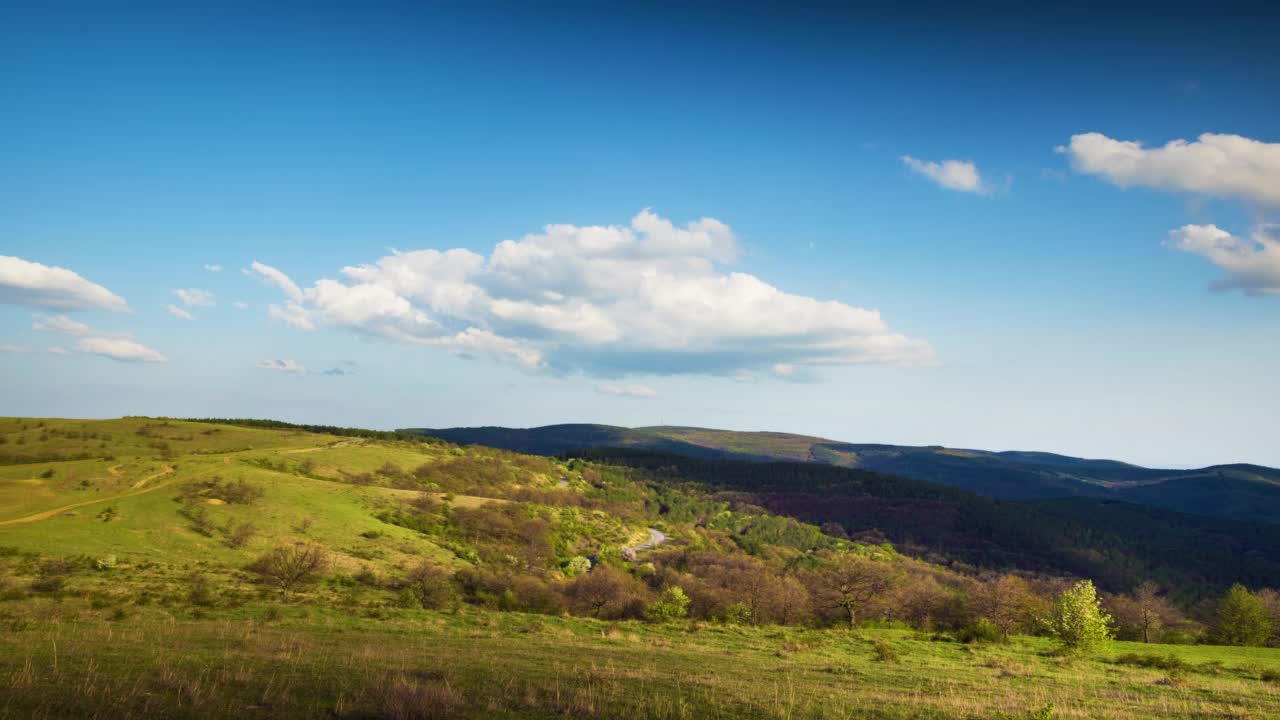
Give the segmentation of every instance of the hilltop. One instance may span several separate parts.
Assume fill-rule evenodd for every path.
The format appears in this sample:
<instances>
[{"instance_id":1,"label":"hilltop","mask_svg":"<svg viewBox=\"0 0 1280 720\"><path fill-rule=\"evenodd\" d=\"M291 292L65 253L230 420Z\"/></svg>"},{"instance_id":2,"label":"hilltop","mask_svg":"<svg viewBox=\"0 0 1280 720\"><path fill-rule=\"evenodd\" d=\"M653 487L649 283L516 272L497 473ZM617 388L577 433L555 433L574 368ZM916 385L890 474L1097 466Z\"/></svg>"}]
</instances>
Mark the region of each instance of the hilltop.
<instances>
[{"instance_id":1,"label":"hilltop","mask_svg":"<svg viewBox=\"0 0 1280 720\"><path fill-rule=\"evenodd\" d=\"M930 446L846 443L815 437L777 432L744 432L673 426L631 428L586 424L564 424L525 429L492 427L403 430L462 444L478 444L532 454L553 455L593 448L635 448L707 459L812 462L873 471L957 487L995 499L1025 501L1079 497L1126 502L1188 513L1259 522L1280 523L1280 470L1250 464L1231 464L1181 470L1152 469L1112 460L1079 458L1044 452L1010 451L998 452Z\"/></svg>"}]
</instances>

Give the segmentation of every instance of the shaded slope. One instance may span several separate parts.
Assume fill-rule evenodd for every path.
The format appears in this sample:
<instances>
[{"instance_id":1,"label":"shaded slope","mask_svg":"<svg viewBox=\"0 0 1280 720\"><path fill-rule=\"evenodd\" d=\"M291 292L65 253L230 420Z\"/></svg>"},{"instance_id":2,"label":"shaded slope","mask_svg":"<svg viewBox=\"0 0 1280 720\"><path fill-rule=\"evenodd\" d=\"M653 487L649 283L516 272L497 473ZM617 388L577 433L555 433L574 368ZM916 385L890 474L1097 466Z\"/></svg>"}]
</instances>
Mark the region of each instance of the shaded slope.
<instances>
[{"instance_id":1,"label":"shaded slope","mask_svg":"<svg viewBox=\"0 0 1280 720\"><path fill-rule=\"evenodd\" d=\"M589 448L615 447L636 448L708 459L723 458L809 462L876 471L960 488L992 498L1021 501L1077 497L1117 500L1202 515L1275 523L1280 522L1280 470L1252 465L1227 465L1185 470L1152 469L1112 460L1078 458L1051 453L1020 451L996 452L928 446L845 443L809 436L772 432L743 432L672 426L629 428L602 425L570 424L526 429L490 428L419 429L408 431L464 444L473 443L530 453L551 455Z\"/></svg>"}]
</instances>

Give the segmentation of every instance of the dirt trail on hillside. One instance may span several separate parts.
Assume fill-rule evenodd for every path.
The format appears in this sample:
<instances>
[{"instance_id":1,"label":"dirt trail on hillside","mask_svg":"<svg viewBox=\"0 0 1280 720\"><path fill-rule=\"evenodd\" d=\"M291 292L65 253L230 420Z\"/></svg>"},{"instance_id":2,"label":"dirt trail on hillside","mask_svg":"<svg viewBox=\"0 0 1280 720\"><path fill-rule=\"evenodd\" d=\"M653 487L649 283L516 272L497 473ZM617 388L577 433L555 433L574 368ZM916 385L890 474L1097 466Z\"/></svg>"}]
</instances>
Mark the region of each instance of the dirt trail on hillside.
<instances>
[{"instance_id":1,"label":"dirt trail on hillside","mask_svg":"<svg viewBox=\"0 0 1280 720\"><path fill-rule=\"evenodd\" d=\"M101 503L110 502L151 492L168 486L176 480L172 480L142 489L138 489L147 482L154 479L174 472L173 466L168 466L163 470L143 478L133 485L131 491L118 495L79 502L27 516L10 520L0 521L0 526L29 523L47 519L79 507Z\"/></svg>"}]
</instances>

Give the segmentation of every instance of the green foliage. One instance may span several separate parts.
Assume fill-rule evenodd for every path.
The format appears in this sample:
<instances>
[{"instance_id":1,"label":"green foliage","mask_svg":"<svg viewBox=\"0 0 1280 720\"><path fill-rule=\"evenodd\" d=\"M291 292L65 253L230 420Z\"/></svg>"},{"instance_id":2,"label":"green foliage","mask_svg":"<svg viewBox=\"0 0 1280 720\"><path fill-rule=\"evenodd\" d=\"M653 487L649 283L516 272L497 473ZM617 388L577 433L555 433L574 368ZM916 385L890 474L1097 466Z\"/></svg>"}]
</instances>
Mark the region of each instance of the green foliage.
<instances>
[{"instance_id":1,"label":"green foliage","mask_svg":"<svg viewBox=\"0 0 1280 720\"><path fill-rule=\"evenodd\" d=\"M872 647L873 659L878 662L887 663L896 663L899 659L898 654L894 647L887 641L883 638L875 638L872 642Z\"/></svg>"},{"instance_id":2,"label":"green foliage","mask_svg":"<svg viewBox=\"0 0 1280 720\"><path fill-rule=\"evenodd\" d=\"M566 576L571 578L590 571L591 567L591 562L587 557L581 556L574 556L564 563L563 571Z\"/></svg>"},{"instance_id":3,"label":"green foliage","mask_svg":"<svg viewBox=\"0 0 1280 720\"><path fill-rule=\"evenodd\" d=\"M664 589L659 599L646 609L646 618L652 622L662 623L680 619L686 617L690 599L685 593L682 588L676 585L671 585Z\"/></svg>"},{"instance_id":4,"label":"green foliage","mask_svg":"<svg viewBox=\"0 0 1280 720\"><path fill-rule=\"evenodd\" d=\"M1272 634L1273 628L1266 608L1259 598L1241 584L1234 584L1218 605L1215 620L1214 634L1217 640L1223 644L1242 646L1264 646Z\"/></svg>"},{"instance_id":5,"label":"green foliage","mask_svg":"<svg viewBox=\"0 0 1280 720\"><path fill-rule=\"evenodd\" d=\"M1111 618L1102 608L1092 581L1082 580L1060 594L1057 599L1047 625L1051 633L1067 651L1082 654L1094 652L1106 645L1111 636L1110 626Z\"/></svg>"},{"instance_id":6,"label":"green foliage","mask_svg":"<svg viewBox=\"0 0 1280 720\"><path fill-rule=\"evenodd\" d=\"M985 618L979 618L974 623L967 625L956 632L955 636L958 641L964 643L994 643L1004 641L1008 637L991 621Z\"/></svg>"}]
</instances>

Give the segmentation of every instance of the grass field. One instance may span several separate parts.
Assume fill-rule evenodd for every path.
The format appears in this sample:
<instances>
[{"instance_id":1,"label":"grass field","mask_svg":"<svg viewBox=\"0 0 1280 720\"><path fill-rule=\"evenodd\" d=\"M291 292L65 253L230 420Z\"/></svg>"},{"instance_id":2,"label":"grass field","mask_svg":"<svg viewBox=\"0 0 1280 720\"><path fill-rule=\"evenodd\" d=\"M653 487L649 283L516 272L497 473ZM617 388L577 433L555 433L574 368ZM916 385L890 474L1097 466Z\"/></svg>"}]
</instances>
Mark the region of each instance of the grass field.
<instances>
[{"instance_id":1,"label":"grass field","mask_svg":"<svg viewBox=\"0 0 1280 720\"><path fill-rule=\"evenodd\" d=\"M421 718L471 717L700 718L1280 718L1280 650L1116 643L1097 658L1073 659L1057 655L1046 638L1015 637L1011 643L961 644L941 635L894 629L808 629L679 621L663 624L491 611L465 605L450 611L410 610L382 585L358 577L396 575L425 558L447 567L465 567L457 548L435 537L377 519L380 512L424 495L423 491L394 487L396 472L475 458L480 452L442 444L372 440L289 431L131 418L111 421L0 419L6 464L0 466L0 718L258 717ZM297 541L322 545L332 554L333 566L319 585L286 597L253 581L244 568L272 546ZM562 463L495 454L485 473L508 467L515 484L567 493L583 485L581 474ZM592 543L634 543L647 537L643 523L623 521L597 511L543 508L565 516ZM250 505L192 493L214 481L244 481L265 491ZM455 490L424 493L457 509L512 501ZM62 559L75 567L53 588L40 588L42 565ZM247 523L257 530L244 544L229 543L230 529ZM205 531L193 529L197 512Z\"/></svg>"},{"instance_id":2,"label":"grass field","mask_svg":"<svg viewBox=\"0 0 1280 720\"><path fill-rule=\"evenodd\" d=\"M1260 679L1267 670L1280 673L1280 659L1274 651L1174 646L1158 647L1119 643L1106 656L1085 661L1055 657L1047 640L1020 638L1007 645L976 646L930 641L926 635L894 630L841 631L603 622L515 613L380 611L370 617L349 610L250 604L224 616L193 619L190 612L140 607L124 619L108 620L112 611L69 601L24 609L26 617L0 639L0 717L323 717L856 718L1260 718L1280 715L1280 684ZM1185 661L1188 669L1174 672L1111 663L1124 652L1169 654ZM876 644L896 656L886 662Z\"/></svg>"}]
</instances>

